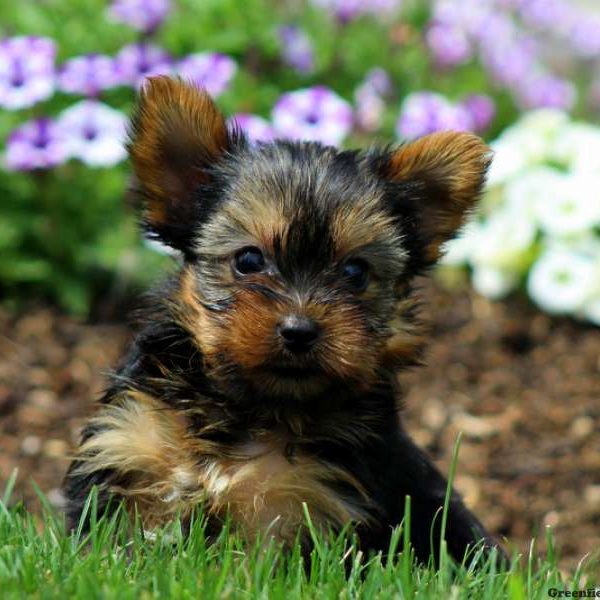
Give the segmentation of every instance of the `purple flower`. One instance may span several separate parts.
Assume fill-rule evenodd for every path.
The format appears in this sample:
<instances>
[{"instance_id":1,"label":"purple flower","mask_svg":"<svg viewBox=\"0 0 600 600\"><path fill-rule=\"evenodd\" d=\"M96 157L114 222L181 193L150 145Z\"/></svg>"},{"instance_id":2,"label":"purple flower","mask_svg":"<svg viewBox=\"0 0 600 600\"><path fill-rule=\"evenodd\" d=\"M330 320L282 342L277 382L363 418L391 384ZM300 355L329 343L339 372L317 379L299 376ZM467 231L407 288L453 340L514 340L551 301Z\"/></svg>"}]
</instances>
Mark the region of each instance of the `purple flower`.
<instances>
[{"instance_id":1,"label":"purple flower","mask_svg":"<svg viewBox=\"0 0 600 600\"><path fill-rule=\"evenodd\" d=\"M478 42L480 43L483 49L490 47L496 48L501 47L505 47L511 44L513 40L517 37L518 29L514 21L509 16L503 12L489 11L480 15L478 19L469 30L469 34Z\"/></svg>"},{"instance_id":2,"label":"purple flower","mask_svg":"<svg viewBox=\"0 0 600 600\"><path fill-rule=\"evenodd\" d=\"M531 35L522 24L548 33L563 40L568 37L578 53L585 58L600 55L600 18L583 17L580 9L575 8L569 0L459 0L434 0L432 25L427 35L427 42L437 62L442 66L451 66L468 60L470 52L476 51L482 64L496 82L508 89L523 107L550 106L565 108L573 105L575 90L569 82L547 73L544 42L548 42L547 38ZM479 118L478 113L479 107L472 115L476 122ZM475 123L476 130L480 130L481 124Z\"/></svg>"},{"instance_id":3,"label":"purple flower","mask_svg":"<svg viewBox=\"0 0 600 600\"><path fill-rule=\"evenodd\" d=\"M374 67L365 74L364 84L368 86L377 94L381 96L388 96L392 91L392 82L387 72L382 67Z\"/></svg>"},{"instance_id":4,"label":"purple flower","mask_svg":"<svg viewBox=\"0 0 600 600\"><path fill-rule=\"evenodd\" d=\"M381 97L370 85L364 83L356 89L355 93L356 109L355 119L359 128L367 132L373 132L377 130L381 127L385 107L385 103Z\"/></svg>"},{"instance_id":5,"label":"purple flower","mask_svg":"<svg viewBox=\"0 0 600 600\"><path fill-rule=\"evenodd\" d=\"M566 80L562 79L550 74L536 74L527 79L519 90L519 99L524 108L542 108L544 107L568 110L572 107L576 99L576 90L573 84Z\"/></svg>"},{"instance_id":6,"label":"purple flower","mask_svg":"<svg viewBox=\"0 0 600 600\"><path fill-rule=\"evenodd\" d=\"M26 171L36 169L48 169L64 163L69 157L69 149L62 130L56 123L46 118L40 118L24 124L10 134L7 141L4 163L8 170L19 171Z\"/></svg>"},{"instance_id":7,"label":"purple flower","mask_svg":"<svg viewBox=\"0 0 600 600\"><path fill-rule=\"evenodd\" d=\"M500 9L505 10L513 10L517 9L523 0L495 0L495 6Z\"/></svg>"},{"instance_id":8,"label":"purple flower","mask_svg":"<svg viewBox=\"0 0 600 600\"><path fill-rule=\"evenodd\" d=\"M362 15L368 14L383 18L391 16L398 12L401 5L401 0L312 0L313 4L328 11L336 17L340 22L345 23L349 22Z\"/></svg>"},{"instance_id":9,"label":"purple flower","mask_svg":"<svg viewBox=\"0 0 600 600\"><path fill-rule=\"evenodd\" d=\"M65 142L69 149L72 156L93 167L107 167L115 165L126 157L126 151L124 145L127 119L124 114L96 100L83 100L66 109L59 115L58 124L65 136Z\"/></svg>"},{"instance_id":10,"label":"purple flower","mask_svg":"<svg viewBox=\"0 0 600 600\"><path fill-rule=\"evenodd\" d=\"M484 132L491 124L495 115L495 104L493 100L490 96L477 94L468 96L461 104L467 110L471 117L473 124L474 131L479 132Z\"/></svg>"},{"instance_id":11,"label":"purple flower","mask_svg":"<svg viewBox=\"0 0 600 600\"><path fill-rule=\"evenodd\" d=\"M265 119L257 115L246 113L237 113L230 121L231 124L240 128L245 134L251 142L268 142L273 140L275 136L275 132L271 124Z\"/></svg>"},{"instance_id":12,"label":"purple flower","mask_svg":"<svg viewBox=\"0 0 600 600\"><path fill-rule=\"evenodd\" d=\"M216 53L205 52L188 55L177 64L176 71L181 77L194 83L194 84L205 88L211 96L216 97L223 93L228 87L237 70L237 66L234 60L225 55Z\"/></svg>"},{"instance_id":13,"label":"purple flower","mask_svg":"<svg viewBox=\"0 0 600 600\"><path fill-rule=\"evenodd\" d=\"M352 129L353 118L351 106L334 92L323 86L317 86L286 93L280 97L272 111L272 120L276 131L279 136L299 140L309 140L318 141L327 145L339 145Z\"/></svg>"},{"instance_id":14,"label":"purple flower","mask_svg":"<svg viewBox=\"0 0 600 600\"><path fill-rule=\"evenodd\" d=\"M401 111L396 126L396 132L399 138L413 139L437 131L445 130L470 131L474 129L474 125L472 117L464 106L453 104L440 94L428 92L415 92L406 97L401 107Z\"/></svg>"},{"instance_id":15,"label":"purple flower","mask_svg":"<svg viewBox=\"0 0 600 600\"><path fill-rule=\"evenodd\" d=\"M538 68L537 47L530 38L519 40L505 40L500 43L490 43L482 49L482 61L496 81L510 88L519 87L523 81L527 80L533 71Z\"/></svg>"},{"instance_id":16,"label":"purple flower","mask_svg":"<svg viewBox=\"0 0 600 600\"><path fill-rule=\"evenodd\" d=\"M385 103L382 97L391 93L392 85L388 74L384 69L377 67L367 72L363 81L355 90L354 96L356 107L355 121L359 128L367 132L373 132L380 128L382 123L385 107Z\"/></svg>"},{"instance_id":17,"label":"purple flower","mask_svg":"<svg viewBox=\"0 0 600 600\"><path fill-rule=\"evenodd\" d=\"M570 32L570 39L573 49L581 56L585 58L597 58L600 54L600 17L588 15L579 19Z\"/></svg>"},{"instance_id":18,"label":"purple flower","mask_svg":"<svg viewBox=\"0 0 600 600\"><path fill-rule=\"evenodd\" d=\"M432 20L434 23L441 24L460 30L466 35L476 37L484 27L484 22L498 15L489 2L482 0L438 1L434 5ZM495 24L496 30L499 24ZM510 21L506 19L507 24ZM490 33L494 30L491 28Z\"/></svg>"},{"instance_id":19,"label":"purple flower","mask_svg":"<svg viewBox=\"0 0 600 600\"><path fill-rule=\"evenodd\" d=\"M58 78L58 86L61 91L76 94L80 94L93 97L98 95L103 90L108 89L120 84L120 77L116 63L110 56L91 54L84 56L73 58L65 62L60 68Z\"/></svg>"},{"instance_id":20,"label":"purple flower","mask_svg":"<svg viewBox=\"0 0 600 600\"><path fill-rule=\"evenodd\" d=\"M170 74L172 71L172 60L169 54L160 47L146 43L136 43L124 47L120 50L115 59L117 68L121 75L121 80L123 84L127 84L139 88L146 77L159 75Z\"/></svg>"},{"instance_id":21,"label":"purple flower","mask_svg":"<svg viewBox=\"0 0 600 600\"><path fill-rule=\"evenodd\" d=\"M112 20L123 23L137 30L150 33L156 30L163 22L169 13L171 6L170 0L114 0L108 9L108 15Z\"/></svg>"},{"instance_id":22,"label":"purple flower","mask_svg":"<svg viewBox=\"0 0 600 600\"><path fill-rule=\"evenodd\" d=\"M47 99L53 94L55 87L55 75L54 71L56 50L55 44L51 39L31 36L20 36L5 39L0 42L0 106L10 110L16 110L32 106L38 102Z\"/></svg>"},{"instance_id":23,"label":"purple flower","mask_svg":"<svg viewBox=\"0 0 600 600\"><path fill-rule=\"evenodd\" d=\"M312 72L314 68L314 54L312 42L306 33L296 26L288 25L279 28L279 37L282 48L282 58L285 63L300 73L307 74Z\"/></svg>"},{"instance_id":24,"label":"purple flower","mask_svg":"<svg viewBox=\"0 0 600 600\"><path fill-rule=\"evenodd\" d=\"M453 67L469 60L472 54L472 50L471 45L467 36L463 30L455 26L441 23L438 23L431 26L426 33L426 42L435 62L442 67Z\"/></svg>"},{"instance_id":25,"label":"purple flower","mask_svg":"<svg viewBox=\"0 0 600 600\"><path fill-rule=\"evenodd\" d=\"M561 32L565 32L571 27L573 19L575 15L575 10L568 3L563 0L519 0L518 5L519 13L524 22L531 27L540 29Z\"/></svg>"},{"instance_id":26,"label":"purple flower","mask_svg":"<svg viewBox=\"0 0 600 600\"><path fill-rule=\"evenodd\" d=\"M313 3L317 6L326 10L334 15L341 23L346 23L356 18L361 12L361 0L313 0Z\"/></svg>"},{"instance_id":27,"label":"purple flower","mask_svg":"<svg viewBox=\"0 0 600 600\"><path fill-rule=\"evenodd\" d=\"M361 2L364 12L383 18L394 16L400 9L402 4L402 0L369 0Z\"/></svg>"}]
</instances>

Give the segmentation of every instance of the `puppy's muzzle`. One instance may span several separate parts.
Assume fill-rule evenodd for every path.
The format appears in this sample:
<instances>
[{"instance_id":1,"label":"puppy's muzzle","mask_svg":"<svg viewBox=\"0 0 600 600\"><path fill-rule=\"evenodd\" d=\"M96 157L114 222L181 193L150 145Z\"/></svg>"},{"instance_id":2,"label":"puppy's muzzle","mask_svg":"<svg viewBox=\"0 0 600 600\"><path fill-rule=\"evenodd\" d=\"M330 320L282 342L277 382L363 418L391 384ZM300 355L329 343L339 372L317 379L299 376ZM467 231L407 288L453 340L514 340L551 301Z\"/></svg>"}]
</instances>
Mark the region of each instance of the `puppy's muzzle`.
<instances>
[{"instance_id":1,"label":"puppy's muzzle","mask_svg":"<svg viewBox=\"0 0 600 600\"><path fill-rule=\"evenodd\" d=\"M320 329L317 323L308 317L299 315L289 315L281 320L277 327L277 332L283 342L285 349L295 354L301 354L310 351L317 341L320 335Z\"/></svg>"}]
</instances>

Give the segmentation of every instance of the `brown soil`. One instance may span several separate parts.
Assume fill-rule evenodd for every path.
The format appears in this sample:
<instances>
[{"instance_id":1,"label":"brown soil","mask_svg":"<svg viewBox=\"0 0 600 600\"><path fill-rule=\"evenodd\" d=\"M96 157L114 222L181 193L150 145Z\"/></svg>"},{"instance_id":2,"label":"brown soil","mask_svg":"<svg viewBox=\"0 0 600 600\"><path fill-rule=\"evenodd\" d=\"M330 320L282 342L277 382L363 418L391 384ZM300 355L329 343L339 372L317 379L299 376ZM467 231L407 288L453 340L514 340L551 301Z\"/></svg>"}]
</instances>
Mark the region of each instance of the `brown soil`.
<instances>
[{"instance_id":1,"label":"brown soil","mask_svg":"<svg viewBox=\"0 0 600 600\"><path fill-rule=\"evenodd\" d=\"M409 429L418 442L428 449L446 471L458 431L463 431L456 485L483 521L507 540L508 546L526 553L532 536L537 536L542 549L545 526L552 526L564 569L572 569L586 553L600 554L600 330L565 320L551 319L518 300L496 305L467 293L452 294L428 287L433 329L426 367L402 376L407 388L406 409ZM31 482L32 478L56 505L60 503L60 483L82 423L102 389L105 371L117 361L131 333L123 325L83 324L48 310L35 310L16 318L0 313L0 488L16 466L20 472L13 500L23 499L34 511L40 507Z\"/></svg>"}]
</instances>

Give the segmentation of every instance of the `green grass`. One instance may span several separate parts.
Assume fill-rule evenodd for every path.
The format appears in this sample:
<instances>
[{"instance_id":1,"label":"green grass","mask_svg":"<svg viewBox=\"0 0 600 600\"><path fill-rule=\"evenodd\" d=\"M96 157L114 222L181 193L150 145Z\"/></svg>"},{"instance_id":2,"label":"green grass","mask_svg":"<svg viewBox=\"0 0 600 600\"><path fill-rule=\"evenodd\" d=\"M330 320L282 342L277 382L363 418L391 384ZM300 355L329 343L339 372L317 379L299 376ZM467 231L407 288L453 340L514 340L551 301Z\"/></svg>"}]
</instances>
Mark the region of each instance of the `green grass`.
<instances>
[{"instance_id":1,"label":"green grass","mask_svg":"<svg viewBox=\"0 0 600 600\"><path fill-rule=\"evenodd\" d=\"M477 598L546 599L550 588L573 590L589 588L592 584L590 565L578 568L572 576L564 577L559 571L550 535L547 555L536 558L534 550L526 557L515 557L508 571L499 572L493 560L484 560L478 553L459 566L444 556L439 569L414 564L406 528L399 527L394 533L388 557L363 555L355 549L348 533L324 539L313 531L314 548L308 560L302 560L299 548L285 554L271 542L247 548L226 528L216 540L207 540L202 519L195 519L187 536L176 523L149 536L119 515L93 523L89 533L65 534L63 519L46 506L41 528L37 519L21 507L8 508L13 477L0 507L0 597L7 598L161 598L317 598ZM95 498L92 494L88 503L92 515Z\"/></svg>"}]
</instances>

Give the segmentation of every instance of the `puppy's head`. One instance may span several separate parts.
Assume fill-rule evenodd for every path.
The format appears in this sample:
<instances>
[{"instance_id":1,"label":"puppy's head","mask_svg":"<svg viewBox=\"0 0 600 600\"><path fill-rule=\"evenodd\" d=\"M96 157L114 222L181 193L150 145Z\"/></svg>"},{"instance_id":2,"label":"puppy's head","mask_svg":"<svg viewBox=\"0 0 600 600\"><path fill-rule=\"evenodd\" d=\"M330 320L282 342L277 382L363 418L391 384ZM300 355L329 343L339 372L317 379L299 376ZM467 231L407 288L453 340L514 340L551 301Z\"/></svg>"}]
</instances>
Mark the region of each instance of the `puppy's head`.
<instances>
[{"instance_id":1,"label":"puppy's head","mask_svg":"<svg viewBox=\"0 0 600 600\"><path fill-rule=\"evenodd\" d=\"M443 243L454 236L479 197L489 160L489 149L472 134L449 132L430 135L396 149L365 153L341 151L318 144L282 142L252 146L229 127L206 93L176 80L162 77L152 79L144 89L131 129L130 155L145 205L145 223L150 233L183 253L185 261L175 302L177 317L195 339L210 372L217 378L249 387L262 396L306 398L335 385L364 391L401 366L412 362L422 343L411 317L410 280L438 260Z\"/></svg>"}]
</instances>

